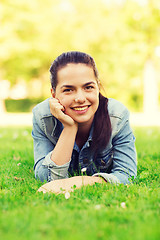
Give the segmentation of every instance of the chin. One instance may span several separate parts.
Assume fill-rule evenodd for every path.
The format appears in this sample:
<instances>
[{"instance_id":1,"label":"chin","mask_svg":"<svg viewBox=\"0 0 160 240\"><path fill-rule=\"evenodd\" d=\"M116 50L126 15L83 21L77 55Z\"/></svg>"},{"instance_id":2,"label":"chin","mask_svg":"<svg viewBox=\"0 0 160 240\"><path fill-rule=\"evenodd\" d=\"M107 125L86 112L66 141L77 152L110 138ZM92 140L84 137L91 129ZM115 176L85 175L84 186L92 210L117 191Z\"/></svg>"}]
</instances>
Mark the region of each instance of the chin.
<instances>
[{"instance_id":1,"label":"chin","mask_svg":"<svg viewBox=\"0 0 160 240\"><path fill-rule=\"evenodd\" d=\"M86 124L93 121L92 118L86 118L88 119L84 118L84 119L79 120L81 119L75 119L73 120L79 124Z\"/></svg>"}]
</instances>

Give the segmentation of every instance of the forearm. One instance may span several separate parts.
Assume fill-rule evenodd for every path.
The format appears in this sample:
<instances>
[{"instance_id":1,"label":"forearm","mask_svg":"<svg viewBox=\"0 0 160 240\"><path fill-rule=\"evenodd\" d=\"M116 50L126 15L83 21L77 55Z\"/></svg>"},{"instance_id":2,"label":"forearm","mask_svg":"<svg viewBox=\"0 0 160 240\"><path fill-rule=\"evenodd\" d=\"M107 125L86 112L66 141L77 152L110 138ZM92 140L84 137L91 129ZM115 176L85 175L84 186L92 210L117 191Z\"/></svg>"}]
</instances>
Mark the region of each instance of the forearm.
<instances>
[{"instance_id":1,"label":"forearm","mask_svg":"<svg viewBox=\"0 0 160 240\"><path fill-rule=\"evenodd\" d=\"M41 192L45 193L48 192L52 192L56 194L64 193L68 192L72 192L76 189L83 187L81 186L92 185L96 183L104 183L105 181L101 178L97 177L85 176L76 176L66 179L60 179L53 181L50 182L45 184L38 189L39 192L43 191Z\"/></svg>"},{"instance_id":2,"label":"forearm","mask_svg":"<svg viewBox=\"0 0 160 240\"><path fill-rule=\"evenodd\" d=\"M64 127L64 128L53 151L52 150L51 159L56 165L60 166L65 164L69 162L71 158L72 153L74 145L75 139L77 132L77 126L73 126L69 127Z\"/></svg>"}]
</instances>

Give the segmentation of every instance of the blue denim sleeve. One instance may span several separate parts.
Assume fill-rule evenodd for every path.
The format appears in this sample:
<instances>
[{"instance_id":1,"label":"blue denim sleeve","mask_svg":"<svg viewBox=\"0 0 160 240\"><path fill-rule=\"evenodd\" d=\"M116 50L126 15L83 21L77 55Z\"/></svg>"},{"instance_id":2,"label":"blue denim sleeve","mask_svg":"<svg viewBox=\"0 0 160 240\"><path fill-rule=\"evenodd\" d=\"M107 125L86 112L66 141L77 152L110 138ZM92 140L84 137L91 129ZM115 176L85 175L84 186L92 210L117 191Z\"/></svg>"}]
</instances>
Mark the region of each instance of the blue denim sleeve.
<instances>
[{"instance_id":1,"label":"blue denim sleeve","mask_svg":"<svg viewBox=\"0 0 160 240\"><path fill-rule=\"evenodd\" d=\"M111 175L112 174L119 179L120 183L124 183L125 184L130 183L129 178L136 177L137 173L137 158L135 146L135 138L129 123L129 113L127 109L126 109L124 113L124 115L122 119L119 123L117 127L117 132L113 138L112 140L113 150L113 167L111 171Z\"/></svg>"},{"instance_id":2,"label":"blue denim sleeve","mask_svg":"<svg viewBox=\"0 0 160 240\"><path fill-rule=\"evenodd\" d=\"M54 147L54 145L46 136L44 130L40 128L41 124L39 123L40 119L35 115L37 114L33 112L33 124L32 135L34 142L34 170L35 168L37 163L46 157L48 153L52 151Z\"/></svg>"},{"instance_id":3,"label":"blue denim sleeve","mask_svg":"<svg viewBox=\"0 0 160 240\"><path fill-rule=\"evenodd\" d=\"M51 159L51 154L55 146L56 142L56 140L54 145L47 137L43 128L43 123L42 125L40 117L38 113L39 112L33 110L33 126L32 135L34 142L34 163L35 177L40 179L43 183L44 180L49 181L54 180L62 178L67 178L68 176L68 169L70 162L66 164L61 166L57 166Z\"/></svg>"}]
</instances>

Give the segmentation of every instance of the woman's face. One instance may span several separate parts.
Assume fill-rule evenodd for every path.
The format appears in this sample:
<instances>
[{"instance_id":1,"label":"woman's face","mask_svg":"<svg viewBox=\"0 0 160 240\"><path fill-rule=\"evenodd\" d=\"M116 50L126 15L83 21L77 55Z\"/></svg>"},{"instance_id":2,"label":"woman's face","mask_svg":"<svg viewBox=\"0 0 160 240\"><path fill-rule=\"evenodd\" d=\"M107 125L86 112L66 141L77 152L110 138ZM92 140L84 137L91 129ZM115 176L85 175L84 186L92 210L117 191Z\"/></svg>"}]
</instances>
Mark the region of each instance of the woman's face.
<instances>
[{"instance_id":1,"label":"woman's face","mask_svg":"<svg viewBox=\"0 0 160 240\"><path fill-rule=\"evenodd\" d=\"M52 88L52 96L58 99L65 109L64 113L68 115L75 121L80 124L87 123L91 125L96 111L98 107L99 103L99 88L94 73L93 69L85 64L78 64L70 63L58 71L57 76L58 81L55 92L54 92Z\"/></svg>"}]
</instances>

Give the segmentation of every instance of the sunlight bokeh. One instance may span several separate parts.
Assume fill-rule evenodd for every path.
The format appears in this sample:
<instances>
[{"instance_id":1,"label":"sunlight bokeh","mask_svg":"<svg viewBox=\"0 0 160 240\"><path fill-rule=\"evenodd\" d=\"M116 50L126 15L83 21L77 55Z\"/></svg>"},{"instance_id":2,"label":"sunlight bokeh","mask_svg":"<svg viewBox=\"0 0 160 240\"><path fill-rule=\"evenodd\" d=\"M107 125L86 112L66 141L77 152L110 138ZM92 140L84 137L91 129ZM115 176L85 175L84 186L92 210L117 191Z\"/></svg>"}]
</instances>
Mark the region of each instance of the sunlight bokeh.
<instances>
[{"instance_id":1,"label":"sunlight bokeh","mask_svg":"<svg viewBox=\"0 0 160 240\"><path fill-rule=\"evenodd\" d=\"M41 100L50 97L50 91L49 68L53 60L60 54L65 51L75 50L87 52L93 56L97 65L103 87L102 91L106 96L114 98L122 102L129 108L132 113L146 114L152 118L160 112L160 38L159 30L160 14L160 2L155 0L86 0L85 2L80 0L33 0L17 0L13 1L9 0L3 0L0 4L0 80L0 112L10 112L11 107L15 113L14 101L19 101L25 99L33 100L34 99ZM22 111L30 112L32 105L30 108ZM8 109L8 104L14 104Z\"/></svg>"}]
</instances>

